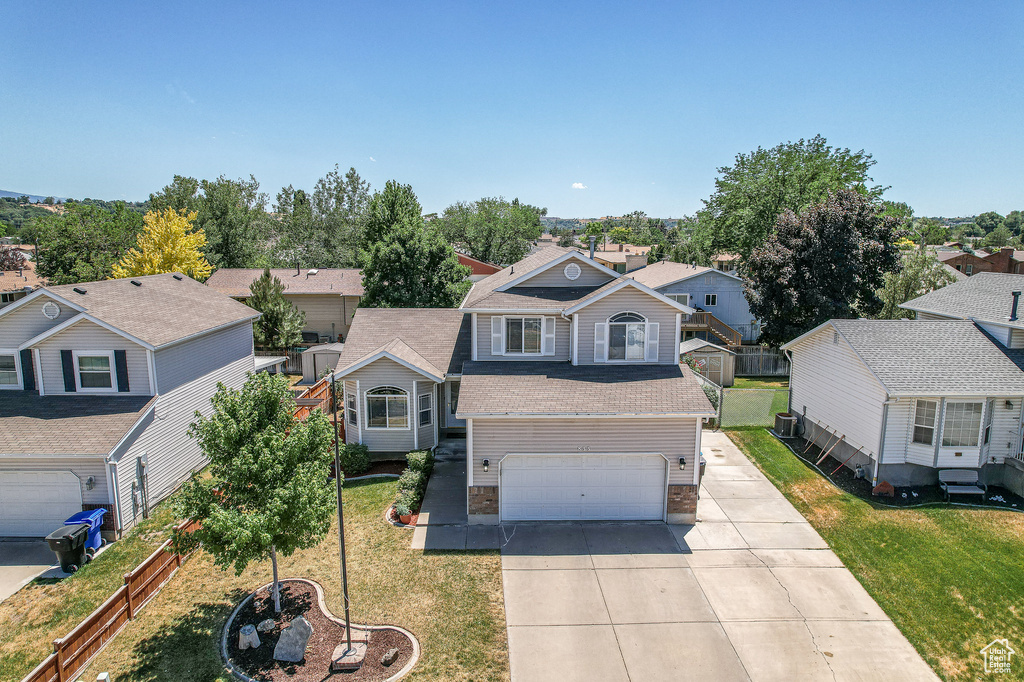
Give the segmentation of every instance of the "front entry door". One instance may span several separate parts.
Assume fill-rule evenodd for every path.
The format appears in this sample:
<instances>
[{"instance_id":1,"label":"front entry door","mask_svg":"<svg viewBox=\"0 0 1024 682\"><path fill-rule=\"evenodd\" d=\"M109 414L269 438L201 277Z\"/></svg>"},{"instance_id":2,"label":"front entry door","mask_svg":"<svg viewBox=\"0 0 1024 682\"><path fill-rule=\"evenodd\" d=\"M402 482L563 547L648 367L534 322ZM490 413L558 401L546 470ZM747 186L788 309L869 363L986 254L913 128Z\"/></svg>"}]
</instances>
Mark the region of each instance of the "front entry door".
<instances>
[{"instance_id":1,"label":"front entry door","mask_svg":"<svg viewBox=\"0 0 1024 682\"><path fill-rule=\"evenodd\" d=\"M460 387L460 381L449 381L445 383L445 425L449 428L463 428L467 425L465 420L456 418L458 406Z\"/></svg>"}]
</instances>

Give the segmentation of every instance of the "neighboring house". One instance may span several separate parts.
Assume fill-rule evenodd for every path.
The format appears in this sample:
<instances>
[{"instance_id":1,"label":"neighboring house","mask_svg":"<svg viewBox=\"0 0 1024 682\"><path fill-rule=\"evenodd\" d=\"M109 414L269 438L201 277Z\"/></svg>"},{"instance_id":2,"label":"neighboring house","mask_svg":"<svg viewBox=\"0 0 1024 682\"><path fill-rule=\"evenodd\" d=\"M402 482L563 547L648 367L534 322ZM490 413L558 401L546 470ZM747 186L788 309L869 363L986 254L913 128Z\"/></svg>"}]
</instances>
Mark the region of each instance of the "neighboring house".
<instances>
[{"instance_id":1,"label":"neighboring house","mask_svg":"<svg viewBox=\"0 0 1024 682\"><path fill-rule=\"evenodd\" d=\"M36 265L34 258L34 247L14 245L19 250L26 256L26 261L23 267L16 270L0 270L0 309L23 298L44 283L42 279L36 275L35 269Z\"/></svg>"},{"instance_id":2,"label":"neighboring house","mask_svg":"<svg viewBox=\"0 0 1024 682\"><path fill-rule=\"evenodd\" d=\"M363 292L361 271L357 269L342 269L316 268L307 270L283 268L271 270L271 274L284 284L284 297L306 315L303 337L304 343L344 341L347 336L350 324ZM263 273L264 269L252 268L245 269L223 268L214 272L205 284L212 289L244 303L251 295L251 286Z\"/></svg>"},{"instance_id":3,"label":"neighboring house","mask_svg":"<svg viewBox=\"0 0 1024 682\"><path fill-rule=\"evenodd\" d=\"M467 444L467 508L471 524L537 520L655 520L692 524L695 519L702 420L715 414L693 373L679 362L681 318L693 310L572 250L549 246L475 284L459 309L359 309L336 369L343 381L347 439L368 445L374 453L397 453L434 446L440 438L464 434Z\"/></svg>"},{"instance_id":4,"label":"neighboring house","mask_svg":"<svg viewBox=\"0 0 1024 682\"><path fill-rule=\"evenodd\" d=\"M741 260L741 256L737 254L722 253L716 255L711 258L713 268L720 271L726 272L735 273Z\"/></svg>"},{"instance_id":5,"label":"neighboring house","mask_svg":"<svg viewBox=\"0 0 1024 682\"><path fill-rule=\"evenodd\" d=\"M206 461L195 441L186 435L197 409L208 414L217 383L239 388L254 369L252 322L259 313L185 276L168 274L42 288L0 311L0 463L0 536L40 537L59 527L65 518L84 509L108 508L105 528L115 536L141 518Z\"/></svg>"},{"instance_id":6,"label":"neighboring house","mask_svg":"<svg viewBox=\"0 0 1024 682\"><path fill-rule=\"evenodd\" d=\"M935 249L935 256L942 263L968 276L984 272L1015 274L1021 273L1024 269L1024 251L1018 251L1011 247L1005 247L993 253L977 249L972 253L961 251L951 251L943 249Z\"/></svg>"},{"instance_id":7,"label":"neighboring house","mask_svg":"<svg viewBox=\"0 0 1024 682\"><path fill-rule=\"evenodd\" d=\"M501 270L501 267L472 257L466 254L456 251L456 255L460 264L467 266L471 269L471 273L468 279L474 282L478 281Z\"/></svg>"},{"instance_id":8,"label":"neighboring house","mask_svg":"<svg viewBox=\"0 0 1024 682\"><path fill-rule=\"evenodd\" d=\"M631 278L683 304L694 308L696 312L683 320L684 339L695 337L731 345L756 342L761 332L761 323L753 317L744 293L744 282L735 275L706 267L668 261L660 261L628 274Z\"/></svg>"},{"instance_id":9,"label":"neighboring house","mask_svg":"<svg viewBox=\"0 0 1024 682\"><path fill-rule=\"evenodd\" d=\"M735 383L735 373L736 353L726 347L697 338L693 338L680 344L680 356L685 357L691 357L697 366L697 370L701 375L720 386L729 387Z\"/></svg>"},{"instance_id":10,"label":"neighboring house","mask_svg":"<svg viewBox=\"0 0 1024 682\"><path fill-rule=\"evenodd\" d=\"M648 246L639 246L628 244L602 244L595 249L593 257L595 261L619 274L623 274L635 271L646 266L648 254L652 247Z\"/></svg>"},{"instance_id":11,"label":"neighboring house","mask_svg":"<svg viewBox=\"0 0 1024 682\"><path fill-rule=\"evenodd\" d=\"M842 443L831 454L875 484L884 480L894 485L935 484L939 469L960 468L979 470L983 481L1001 483L1007 461L1017 458L1021 451L1021 411L1024 404L1024 374L1019 367L1022 353L1005 348L971 320L830 320L782 347L792 355L790 411L802 417L805 438L828 444L842 436ZM821 435L823 429L830 430L832 441ZM939 290L967 285L972 279Z\"/></svg>"}]
</instances>

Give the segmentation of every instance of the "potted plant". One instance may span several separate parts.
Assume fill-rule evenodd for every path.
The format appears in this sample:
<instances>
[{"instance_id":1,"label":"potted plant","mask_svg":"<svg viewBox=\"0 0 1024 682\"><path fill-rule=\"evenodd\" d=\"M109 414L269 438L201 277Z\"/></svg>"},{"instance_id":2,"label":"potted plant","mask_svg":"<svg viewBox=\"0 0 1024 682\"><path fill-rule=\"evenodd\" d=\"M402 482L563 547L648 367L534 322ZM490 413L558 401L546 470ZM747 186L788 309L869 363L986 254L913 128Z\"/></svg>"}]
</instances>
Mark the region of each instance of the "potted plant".
<instances>
[{"instance_id":1,"label":"potted plant","mask_svg":"<svg viewBox=\"0 0 1024 682\"><path fill-rule=\"evenodd\" d=\"M408 505L403 499L395 502L394 508L400 522L407 525L411 522L412 511Z\"/></svg>"}]
</instances>

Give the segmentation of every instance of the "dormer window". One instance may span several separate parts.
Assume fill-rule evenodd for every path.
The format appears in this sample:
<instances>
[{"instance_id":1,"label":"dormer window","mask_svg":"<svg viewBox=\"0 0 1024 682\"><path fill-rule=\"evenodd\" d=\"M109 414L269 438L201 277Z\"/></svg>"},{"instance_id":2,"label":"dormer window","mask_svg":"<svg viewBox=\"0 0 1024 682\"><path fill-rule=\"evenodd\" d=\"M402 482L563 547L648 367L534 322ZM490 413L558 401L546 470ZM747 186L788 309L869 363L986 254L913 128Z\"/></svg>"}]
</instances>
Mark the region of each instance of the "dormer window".
<instances>
[{"instance_id":1,"label":"dormer window","mask_svg":"<svg viewBox=\"0 0 1024 682\"><path fill-rule=\"evenodd\" d=\"M539 317L505 317L506 336L505 341L505 353L510 354L540 354L542 349L542 331L543 319Z\"/></svg>"},{"instance_id":2,"label":"dormer window","mask_svg":"<svg viewBox=\"0 0 1024 682\"><path fill-rule=\"evenodd\" d=\"M643 316L633 312L624 312L612 316L608 320L608 361L624 360L641 361L645 359L645 353L647 334L647 319Z\"/></svg>"}]
</instances>

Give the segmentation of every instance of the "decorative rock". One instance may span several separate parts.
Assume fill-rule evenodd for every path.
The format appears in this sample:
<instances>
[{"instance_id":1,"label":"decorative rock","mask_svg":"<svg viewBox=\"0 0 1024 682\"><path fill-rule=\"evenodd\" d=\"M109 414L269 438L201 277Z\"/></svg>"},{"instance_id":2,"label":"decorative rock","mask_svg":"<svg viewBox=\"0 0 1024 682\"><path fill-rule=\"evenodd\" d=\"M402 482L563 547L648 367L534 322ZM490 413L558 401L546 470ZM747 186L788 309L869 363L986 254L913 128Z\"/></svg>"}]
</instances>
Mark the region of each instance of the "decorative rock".
<instances>
[{"instance_id":1,"label":"decorative rock","mask_svg":"<svg viewBox=\"0 0 1024 682\"><path fill-rule=\"evenodd\" d=\"M272 619L268 618L260 622L256 627L257 631L264 633L272 631L276 626L276 622Z\"/></svg>"},{"instance_id":2,"label":"decorative rock","mask_svg":"<svg viewBox=\"0 0 1024 682\"><path fill-rule=\"evenodd\" d=\"M895 497L895 489L888 481L883 481L872 489L872 495L877 496Z\"/></svg>"},{"instance_id":3,"label":"decorative rock","mask_svg":"<svg viewBox=\"0 0 1024 682\"><path fill-rule=\"evenodd\" d=\"M251 647L256 648L260 647L261 642L254 626L250 624L248 624L241 627L239 633L238 648L241 650L245 650Z\"/></svg>"},{"instance_id":4,"label":"decorative rock","mask_svg":"<svg viewBox=\"0 0 1024 682\"><path fill-rule=\"evenodd\" d=\"M274 660L297 663L303 660L307 643L313 631L311 626L301 615L290 623L282 632L274 651Z\"/></svg>"},{"instance_id":5,"label":"decorative rock","mask_svg":"<svg viewBox=\"0 0 1024 682\"><path fill-rule=\"evenodd\" d=\"M385 667L388 667L395 663L398 657L399 653L399 648L391 648L383 655L380 661L381 665Z\"/></svg>"}]
</instances>

